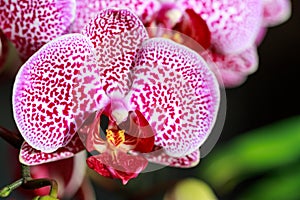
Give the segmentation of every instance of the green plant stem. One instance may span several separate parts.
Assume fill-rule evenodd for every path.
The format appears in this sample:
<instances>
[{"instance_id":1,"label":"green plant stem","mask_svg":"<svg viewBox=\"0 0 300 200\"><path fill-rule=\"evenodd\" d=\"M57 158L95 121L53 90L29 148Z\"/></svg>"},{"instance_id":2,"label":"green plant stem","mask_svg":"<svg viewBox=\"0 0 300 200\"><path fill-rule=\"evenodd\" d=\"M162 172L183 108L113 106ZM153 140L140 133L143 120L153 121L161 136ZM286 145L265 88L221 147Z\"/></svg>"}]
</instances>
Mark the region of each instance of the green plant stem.
<instances>
[{"instance_id":1,"label":"green plant stem","mask_svg":"<svg viewBox=\"0 0 300 200\"><path fill-rule=\"evenodd\" d=\"M14 147L18 149L20 149L21 146L24 140L23 140L22 136L18 133L13 132L5 128L0 126L0 137L2 138Z\"/></svg>"},{"instance_id":2,"label":"green plant stem","mask_svg":"<svg viewBox=\"0 0 300 200\"><path fill-rule=\"evenodd\" d=\"M23 184L24 179L22 178L6 186L2 189L0 191L0 197L6 197L10 195L12 191L19 187Z\"/></svg>"},{"instance_id":3,"label":"green plant stem","mask_svg":"<svg viewBox=\"0 0 300 200\"><path fill-rule=\"evenodd\" d=\"M21 168L22 177L26 179L32 179L31 176L30 170L30 166L28 166L23 164L22 163Z\"/></svg>"},{"instance_id":4,"label":"green plant stem","mask_svg":"<svg viewBox=\"0 0 300 200\"><path fill-rule=\"evenodd\" d=\"M44 179L46 178L38 179L32 179L30 172L30 167L22 164L22 176L24 180L22 186L25 189L36 189L47 186L51 186L50 192L49 195L56 198L58 193L58 186L57 182L53 179Z\"/></svg>"},{"instance_id":5,"label":"green plant stem","mask_svg":"<svg viewBox=\"0 0 300 200\"><path fill-rule=\"evenodd\" d=\"M30 166L27 166L22 164L22 178L6 186L0 190L0 197L6 197L10 195L12 191L16 189L21 186L22 188L32 190L41 188L47 186L51 186L49 196L53 198L53 199L57 199L58 190L58 186L57 182L53 179L42 178L40 179L34 179L31 177L30 170Z\"/></svg>"},{"instance_id":6,"label":"green plant stem","mask_svg":"<svg viewBox=\"0 0 300 200\"><path fill-rule=\"evenodd\" d=\"M36 179L26 180L26 178L22 185L22 186L24 189L28 189L32 190L34 189L38 189L42 187L48 186L52 186L51 187L49 195L56 198L58 193L58 186L56 181L52 179L47 179L41 178L43 179Z\"/></svg>"}]
</instances>

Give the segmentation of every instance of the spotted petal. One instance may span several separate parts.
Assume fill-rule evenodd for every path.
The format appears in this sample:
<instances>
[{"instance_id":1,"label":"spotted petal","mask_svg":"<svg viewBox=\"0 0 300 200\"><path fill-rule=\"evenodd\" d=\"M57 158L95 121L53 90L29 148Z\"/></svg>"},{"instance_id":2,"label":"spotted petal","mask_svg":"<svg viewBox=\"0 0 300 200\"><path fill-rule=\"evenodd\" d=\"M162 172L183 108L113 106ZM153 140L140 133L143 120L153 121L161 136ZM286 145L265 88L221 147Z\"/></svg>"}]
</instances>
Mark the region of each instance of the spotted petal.
<instances>
[{"instance_id":1,"label":"spotted petal","mask_svg":"<svg viewBox=\"0 0 300 200\"><path fill-rule=\"evenodd\" d=\"M15 121L24 139L29 145L38 150L48 153L53 152L59 148L68 144L74 135L78 126L74 116L77 116L90 107L87 103L83 106L77 106L78 102L75 97L83 98L74 94L76 79L80 70L84 65L87 58L91 57L91 47L85 37L79 34L63 36L46 44L22 66L17 75L13 90L13 108ZM89 84L81 89L87 92L86 96L94 96L93 91L89 90Z\"/></svg>"},{"instance_id":2,"label":"spotted petal","mask_svg":"<svg viewBox=\"0 0 300 200\"><path fill-rule=\"evenodd\" d=\"M218 51L222 53L237 53L242 51L250 47L254 42L261 25L262 13L262 0L222 0L218 1L210 0L178 0L176 4L193 9L197 13L205 20L208 26L211 33L211 42L214 48Z\"/></svg>"},{"instance_id":3,"label":"spotted petal","mask_svg":"<svg viewBox=\"0 0 300 200\"><path fill-rule=\"evenodd\" d=\"M72 26L72 31L75 32L81 32L85 25L95 16L102 10L113 7L125 7L134 11L136 15L140 17L140 19L144 22L145 22L149 21L151 17L159 8L159 2L156 0L100 0L102 1L96 0L76 0L76 17L73 25Z\"/></svg>"},{"instance_id":4,"label":"spotted petal","mask_svg":"<svg viewBox=\"0 0 300 200\"><path fill-rule=\"evenodd\" d=\"M64 159L71 157L72 157L77 153L85 149L79 137L76 135L67 145L67 146L60 148L56 151L53 153L45 153L40 151L33 148L26 142L22 144L19 156L19 161L23 164L31 166L47 163Z\"/></svg>"},{"instance_id":5,"label":"spotted petal","mask_svg":"<svg viewBox=\"0 0 300 200\"><path fill-rule=\"evenodd\" d=\"M46 43L59 36L68 32L69 27L73 21L75 16L75 0L17 0L19 1L9 0L6 1L0 0L0 27L6 35L15 45L24 61Z\"/></svg>"},{"instance_id":6,"label":"spotted petal","mask_svg":"<svg viewBox=\"0 0 300 200\"><path fill-rule=\"evenodd\" d=\"M277 25L287 20L291 15L291 1L289 0L263 0L263 22L264 26L272 26Z\"/></svg>"},{"instance_id":7,"label":"spotted petal","mask_svg":"<svg viewBox=\"0 0 300 200\"><path fill-rule=\"evenodd\" d=\"M135 68L133 70L133 84L130 92L127 97L132 109L140 111L148 121L156 135L155 136L155 145L162 147L168 155L176 157L182 157L191 153L197 149L205 140L208 136L214 124L219 104L219 91L218 84L214 75L205 62L197 53L168 39L153 38L144 43L138 55Z\"/></svg>"},{"instance_id":8,"label":"spotted petal","mask_svg":"<svg viewBox=\"0 0 300 200\"><path fill-rule=\"evenodd\" d=\"M108 94L112 94L113 92L118 91L122 94L125 94L128 90L130 83L130 69L132 68L134 59L137 51L140 45L148 36L144 26L140 20L131 12L127 9L108 9L101 12L93 19L89 23L83 30L83 34L89 38L95 49L95 54L97 57L97 69L101 69L101 74L96 74L95 78L101 80L104 91Z\"/></svg>"}]
</instances>

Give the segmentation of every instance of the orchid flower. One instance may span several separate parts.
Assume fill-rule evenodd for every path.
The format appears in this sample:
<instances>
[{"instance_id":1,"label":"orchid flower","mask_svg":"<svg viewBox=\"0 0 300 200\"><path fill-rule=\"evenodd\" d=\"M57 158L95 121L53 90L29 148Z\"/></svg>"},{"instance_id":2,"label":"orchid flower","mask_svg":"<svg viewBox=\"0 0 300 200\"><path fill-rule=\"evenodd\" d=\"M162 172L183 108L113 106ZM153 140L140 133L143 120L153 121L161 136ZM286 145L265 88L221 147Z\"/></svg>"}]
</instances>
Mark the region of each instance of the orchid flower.
<instances>
[{"instance_id":1,"label":"orchid flower","mask_svg":"<svg viewBox=\"0 0 300 200\"><path fill-rule=\"evenodd\" d=\"M95 11L114 6L123 6L128 7L135 11L146 26L159 26L164 28L176 30L188 35L201 44L206 51L204 55L202 55L214 70L215 66L220 73L219 78L227 88L237 86L243 83L248 75L256 71L258 64L258 58L256 45L260 43L264 36L267 26L279 24L287 20L291 12L289 0L248 0L242 1L236 0L222 1L202 0L107 0L102 1L92 0L77 0L78 9L84 10L84 12L78 13L73 26L79 31L84 21L95 14Z\"/></svg>"},{"instance_id":2,"label":"orchid flower","mask_svg":"<svg viewBox=\"0 0 300 200\"><path fill-rule=\"evenodd\" d=\"M147 165L148 161L176 167L193 167L199 162L200 156L199 148L209 135L216 119L220 98L218 82L214 74L200 55L184 46L163 38L149 38L146 29L138 17L129 10L125 9L110 8L103 10L98 14L86 25L81 34L69 34L59 37L45 45L37 52L22 66L17 75L13 91L13 107L15 121L25 141L20 152L20 161L28 166L66 158L72 156L85 148L92 154L87 160L88 166L104 176L121 179L125 185L129 179L136 177Z\"/></svg>"}]
</instances>

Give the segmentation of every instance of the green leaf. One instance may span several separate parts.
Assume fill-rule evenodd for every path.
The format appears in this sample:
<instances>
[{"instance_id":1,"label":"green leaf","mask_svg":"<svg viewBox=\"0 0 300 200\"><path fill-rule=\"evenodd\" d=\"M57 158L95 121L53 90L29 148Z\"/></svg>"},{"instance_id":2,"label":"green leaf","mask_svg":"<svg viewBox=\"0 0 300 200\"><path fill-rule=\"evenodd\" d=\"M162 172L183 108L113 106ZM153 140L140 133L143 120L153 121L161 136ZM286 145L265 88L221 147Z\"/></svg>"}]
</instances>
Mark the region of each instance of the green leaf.
<instances>
[{"instance_id":1,"label":"green leaf","mask_svg":"<svg viewBox=\"0 0 300 200\"><path fill-rule=\"evenodd\" d=\"M300 196L299 190L300 182L300 163L291 167L287 167L272 173L268 176L258 181L253 185L248 187L246 191L241 194L238 199L243 200L262 199L283 200L281 199L288 200L298 200Z\"/></svg>"},{"instance_id":2,"label":"green leaf","mask_svg":"<svg viewBox=\"0 0 300 200\"><path fill-rule=\"evenodd\" d=\"M251 131L235 138L231 141L212 152L207 158L202 160L199 167L201 171L200 176L213 185L218 191L225 192L233 188L237 183L254 174L261 173L268 170L287 165L296 161L300 158L300 117L296 117L281 121L259 129Z\"/></svg>"}]
</instances>

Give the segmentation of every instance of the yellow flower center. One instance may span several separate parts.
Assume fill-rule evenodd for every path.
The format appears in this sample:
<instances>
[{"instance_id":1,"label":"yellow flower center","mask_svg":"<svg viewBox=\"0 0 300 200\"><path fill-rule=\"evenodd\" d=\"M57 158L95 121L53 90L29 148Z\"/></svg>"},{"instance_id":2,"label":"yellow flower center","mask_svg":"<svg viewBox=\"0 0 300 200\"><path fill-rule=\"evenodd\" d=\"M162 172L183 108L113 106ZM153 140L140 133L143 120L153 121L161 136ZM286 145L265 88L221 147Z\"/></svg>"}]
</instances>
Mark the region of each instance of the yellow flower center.
<instances>
[{"instance_id":1,"label":"yellow flower center","mask_svg":"<svg viewBox=\"0 0 300 200\"><path fill-rule=\"evenodd\" d=\"M111 131L113 130L107 129L106 131L106 135L107 141L116 147L117 147L124 143L125 141L125 130Z\"/></svg>"}]
</instances>

